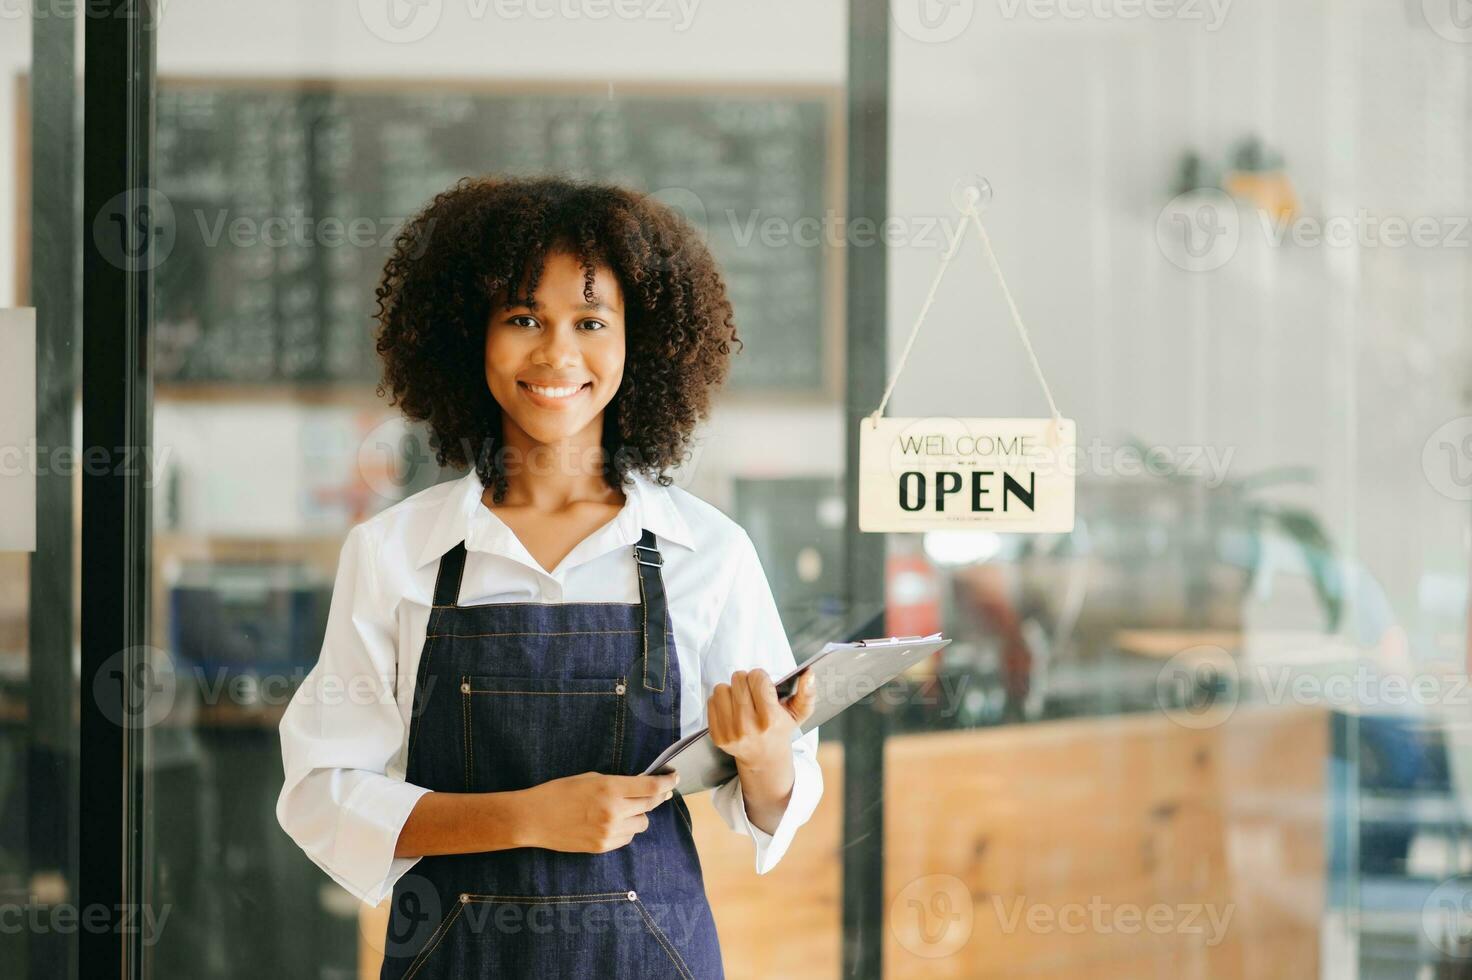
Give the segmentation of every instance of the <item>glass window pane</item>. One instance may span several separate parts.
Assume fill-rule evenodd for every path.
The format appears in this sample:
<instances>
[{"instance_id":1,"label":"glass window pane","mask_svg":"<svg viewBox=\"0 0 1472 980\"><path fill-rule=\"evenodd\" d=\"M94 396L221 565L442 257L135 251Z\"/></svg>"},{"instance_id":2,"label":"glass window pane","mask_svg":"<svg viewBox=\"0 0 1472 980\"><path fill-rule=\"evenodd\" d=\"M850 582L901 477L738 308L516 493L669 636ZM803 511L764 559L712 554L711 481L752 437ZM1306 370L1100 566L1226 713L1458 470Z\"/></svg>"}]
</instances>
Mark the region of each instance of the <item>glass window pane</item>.
<instances>
[{"instance_id":1,"label":"glass window pane","mask_svg":"<svg viewBox=\"0 0 1472 980\"><path fill-rule=\"evenodd\" d=\"M465 470L438 464L426 424L408 421L375 390L385 366L374 345L375 292L403 222L463 176L572 175L646 191L681 215L717 259L743 346L674 484L734 519L749 533L793 650L801 657L842 627L842 255L826 230L842 207L845 22L841 6L626 4L580 10L534 4L321 9L206 2L168 9L159 29L156 186L170 210L172 248L156 272L154 441L165 462L154 503L154 643L178 683L174 724L153 727L147 828L150 895L173 906L175 920L150 955L149 976L375 975L388 932L389 901L371 908L312 862L276 820L283 773L278 727L289 700L320 656L349 530ZM750 835L729 830L705 795L690 798L689 816L729 975L836 975L840 961L841 750L826 730L818 752L825 786L821 802L777 867L758 877ZM717 613L716 579L709 598L680 597L687 623ZM406 607L388 611L408 648L425 638ZM412 698L413 675L398 679L398 697Z\"/></svg>"},{"instance_id":2,"label":"glass window pane","mask_svg":"<svg viewBox=\"0 0 1472 980\"><path fill-rule=\"evenodd\" d=\"M1068 535L898 534L889 539L889 616L909 633L942 628L956 640L912 685L886 763L886 972L893 976L1453 976L1467 964L1467 608L1468 501L1466 241L1469 100L1466 34L1444 7L1301 3L1188 9L1188 5L894 4L890 209L906 235L890 255L890 351L902 345L949 239L917 230L955 222L954 183L979 170L995 191L982 217L1062 412L1078 423L1077 525ZM940 290L891 404L894 416L1046 416L1047 408L973 232Z\"/></svg>"},{"instance_id":3,"label":"glass window pane","mask_svg":"<svg viewBox=\"0 0 1472 980\"><path fill-rule=\"evenodd\" d=\"M77 892L77 665L79 661L78 570L80 473L75 454L79 433L80 199L80 74L76 57L77 19L26 6L10 11L0 32L0 130L12 137L0 142L0 415L4 418L0 448L5 514L0 535L0 815L0 902L6 921L0 932L0 957L8 975L31 978L76 976L78 922L88 921Z\"/></svg>"}]
</instances>

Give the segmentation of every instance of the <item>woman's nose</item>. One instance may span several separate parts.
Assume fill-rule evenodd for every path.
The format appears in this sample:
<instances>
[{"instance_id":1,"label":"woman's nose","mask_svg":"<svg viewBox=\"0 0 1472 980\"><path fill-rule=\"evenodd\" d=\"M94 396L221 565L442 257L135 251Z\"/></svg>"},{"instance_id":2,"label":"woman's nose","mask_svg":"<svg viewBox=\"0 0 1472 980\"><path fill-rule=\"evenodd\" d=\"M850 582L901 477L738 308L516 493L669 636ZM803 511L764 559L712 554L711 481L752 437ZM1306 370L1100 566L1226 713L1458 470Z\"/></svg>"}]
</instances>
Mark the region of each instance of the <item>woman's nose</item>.
<instances>
[{"instance_id":1,"label":"woman's nose","mask_svg":"<svg viewBox=\"0 0 1472 980\"><path fill-rule=\"evenodd\" d=\"M555 365L576 362L580 355L577 345L570 331L555 327L544 334L542 343L538 346L537 356L544 363Z\"/></svg>"}]
</instances>

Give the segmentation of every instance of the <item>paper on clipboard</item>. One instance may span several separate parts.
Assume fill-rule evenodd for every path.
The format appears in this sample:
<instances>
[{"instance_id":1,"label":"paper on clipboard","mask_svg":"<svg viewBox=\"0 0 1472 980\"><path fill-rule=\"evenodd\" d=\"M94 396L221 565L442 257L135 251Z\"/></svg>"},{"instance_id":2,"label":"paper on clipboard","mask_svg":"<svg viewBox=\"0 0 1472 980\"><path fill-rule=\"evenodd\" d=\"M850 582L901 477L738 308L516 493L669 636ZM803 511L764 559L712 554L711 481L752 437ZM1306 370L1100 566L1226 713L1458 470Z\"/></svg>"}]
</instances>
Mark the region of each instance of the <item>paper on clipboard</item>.
<instances>
[{"instance_id":1,"label":"paper on clipboard","mask_svg":"<svg viewBox=\"0 0 1472 980\"><path fill-rule=\"evenodd\" d=\"M814 667L816 707L794 736L794 740L832 718L852 704L951 642L939 633L922 636L886 637L847 642L831 642L773 683L780 698L790 694L794 679L804 671ZM671 769L680 772L679 791L686 796L713 788L736 774L735 760L710 741L708 726L673 742L642 771L645 775Z\"/></svg>"}]
</instances>

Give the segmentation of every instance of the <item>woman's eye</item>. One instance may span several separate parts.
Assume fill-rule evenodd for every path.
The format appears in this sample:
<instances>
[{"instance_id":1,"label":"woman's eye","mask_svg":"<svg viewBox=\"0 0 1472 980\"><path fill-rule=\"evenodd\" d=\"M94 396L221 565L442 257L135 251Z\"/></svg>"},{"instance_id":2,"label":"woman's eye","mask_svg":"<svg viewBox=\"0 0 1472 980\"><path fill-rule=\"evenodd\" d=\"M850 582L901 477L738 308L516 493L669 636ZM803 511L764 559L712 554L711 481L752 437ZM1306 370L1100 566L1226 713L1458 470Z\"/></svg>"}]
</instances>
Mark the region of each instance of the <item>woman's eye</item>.
<instances>
[{"instance_id":1,"label":"woman's eye","mask_svg":"<svg viewBox=\"0 0 1472 980\"><path fill-rule=\"evenodd\" d=\"M535 319L529 316L523 315L520 315L509 318L509 322L516 326L533 327L537 325Z\"/></svg>"},{"instance_id":2,"label":"woman's eye","mask_svg":"<svg viewBox=\"0 0 1472 980\"><path fill-rule=\"evenodd\" d=\"M602 322L594 320L586 320L582 322L582 326L594 330L604 329L605 326Z\"/></svg>"}]
</instances>

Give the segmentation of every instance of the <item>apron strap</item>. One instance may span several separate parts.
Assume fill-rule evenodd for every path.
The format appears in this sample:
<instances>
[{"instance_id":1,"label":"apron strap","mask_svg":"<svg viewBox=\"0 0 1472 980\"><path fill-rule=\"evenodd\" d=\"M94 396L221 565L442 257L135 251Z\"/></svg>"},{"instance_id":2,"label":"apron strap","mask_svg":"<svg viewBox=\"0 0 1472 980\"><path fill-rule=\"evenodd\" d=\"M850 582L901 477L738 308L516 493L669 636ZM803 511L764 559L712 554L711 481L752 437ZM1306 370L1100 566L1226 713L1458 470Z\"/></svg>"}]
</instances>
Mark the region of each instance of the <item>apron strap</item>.
<instances>
[{"instance_id":1,"label":"apron strap","mask_svg":"<svg viewBox=\"0 0 1472 980\"><path fill-rule=\"evenodd\" d=\"M643 685L646 690L661 692L665 689L668 663L667 638L667 602L661 570L662 556L657 547L655 535L647 529L643 529L640 542L633 547L641 593L641 605L643 613L644 669Z\"/></svg>"},{"instance_id":2,"label":"apron strap","mask_svg":"<svg viewBox=\"0 0 1472 980\"><path fill-rule=\"evenodd\" d=\"M458 606L458 599L466 556L466 551L463 539L441 557L434 592L433 602L436 607L447 606Z\"/></svg>"}]
</instances>

